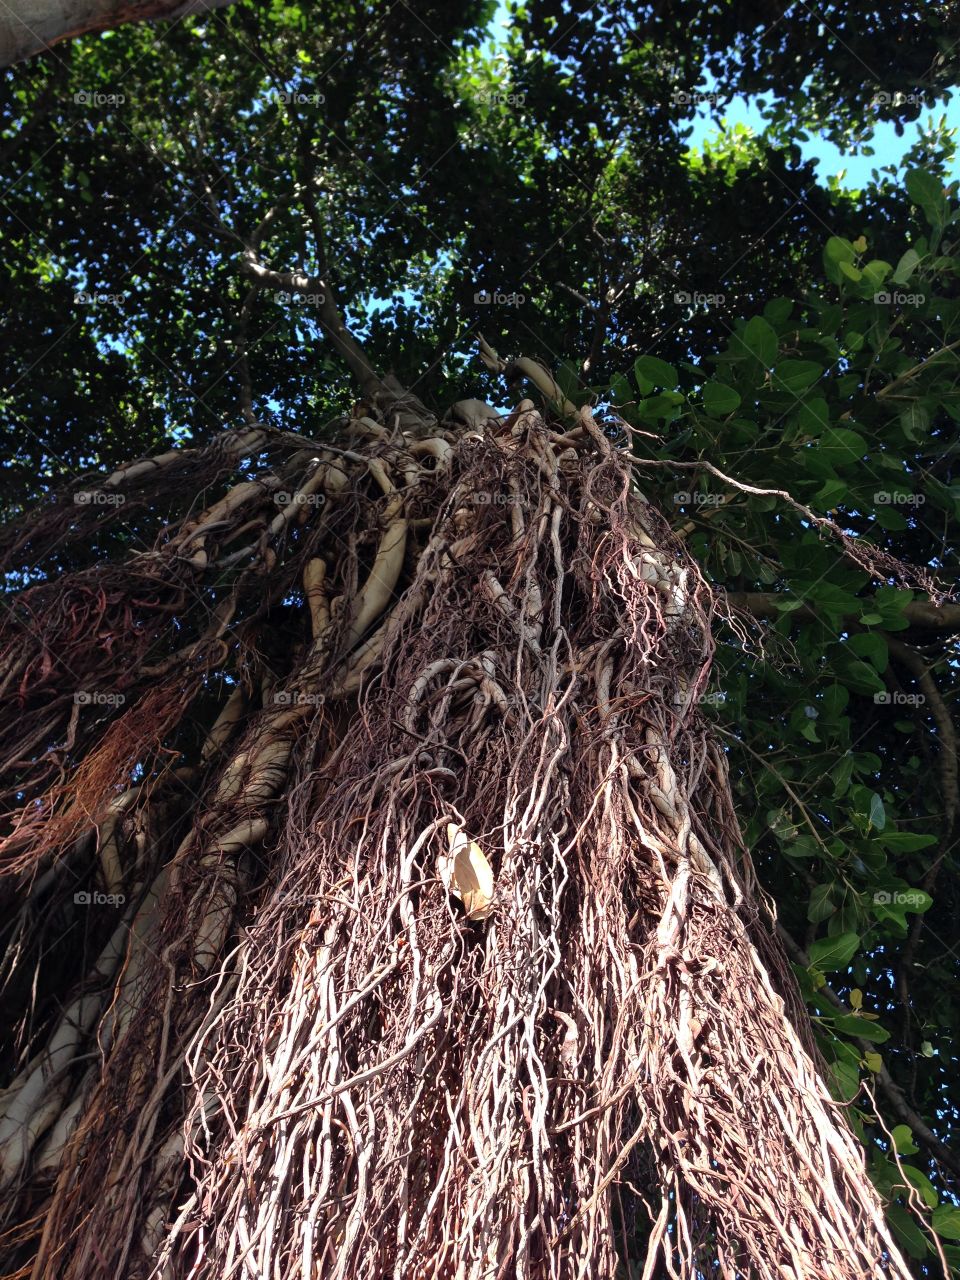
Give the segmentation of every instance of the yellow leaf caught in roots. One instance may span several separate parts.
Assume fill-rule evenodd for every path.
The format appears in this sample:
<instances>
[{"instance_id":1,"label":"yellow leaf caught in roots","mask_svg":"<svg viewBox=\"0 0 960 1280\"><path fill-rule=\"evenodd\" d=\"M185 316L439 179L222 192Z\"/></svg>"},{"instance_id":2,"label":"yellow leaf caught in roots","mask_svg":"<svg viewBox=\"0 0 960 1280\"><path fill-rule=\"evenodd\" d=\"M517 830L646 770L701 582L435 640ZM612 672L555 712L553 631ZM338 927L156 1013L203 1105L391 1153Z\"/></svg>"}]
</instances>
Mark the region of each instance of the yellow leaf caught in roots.
<instances>
[{"instance_id":1,"label":"yellow leaf caught in roots","mask_svg":"<svg viewBox=\"0 0 960 1280\"><path fill-rule=\"evenodd\" d=\"M479 846L471 840L458 825L450 823L446 826L450 852L440 859L440 876L447 889L462 900L466 911L467 918L471 920L484 920L491 914L494 889L493 871Z\"/></svg>"}]
</instances>

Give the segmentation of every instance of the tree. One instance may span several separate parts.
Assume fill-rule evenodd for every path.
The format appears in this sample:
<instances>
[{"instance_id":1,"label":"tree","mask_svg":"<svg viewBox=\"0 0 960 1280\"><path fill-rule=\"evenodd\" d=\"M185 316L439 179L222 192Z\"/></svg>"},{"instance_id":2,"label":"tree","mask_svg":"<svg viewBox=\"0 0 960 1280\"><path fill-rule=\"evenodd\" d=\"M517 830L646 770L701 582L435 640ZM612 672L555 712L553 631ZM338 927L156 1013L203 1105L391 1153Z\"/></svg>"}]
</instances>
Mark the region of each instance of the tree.
<instances>
[{"instance_id":1,"label":"tree","mask_svg":"<svg viewBox=\"0 0 960 1280\"><path fill-rule=\"evenodd\" d=\"M11 282L22 323L7 352L19 375L6 410L29 433L9 490L18 513L0 541L9 590L0 663L14 736L4 755L5 1002L15 1034L0 1140L6 1189L5 1273L41 1276L457 1274L598 1275L674 1275L923 1276L956 1265L952 958L939 947L953 913L957 770L951 699L956 606L943 598L957 508L950 427L956 413L955 209L932 147L900 186L882 174L861 205L834 189L812 191L778 256L740 264L722 281L683 239L684 216L717 252L739 253L746 200L782 221L782 184L804 168L776 148L793 105L785 99L766 139L727 137L693 163L662 52L628 42L590 98L569 75L604 50L539 30L537 9L518 15L501 64L475 44L490 14L480 7L375 15L348 4L321 17L236 6L213 43L172 32L161 68L137 28L81 52L13 138L23 164ZM29 374L67 293L113 294L132 269L134 296L67 327L55 380ZM132 50L140 59L136 100L85 116L73 85L115 86ZM555 289L517 301L526 252L539 252ZM61 464L50 467L48 420L68 405ZM11 104L38 95L39 73L26 67L10 81ZM84 433L93 386L109 424L93 441ZM48 243L40 263L26 218L34 202ZM720 25L689 44L693 62L725 38ZM525 337L544 360L498 356ZM45 196L64 172L75 202ZM512 209L516 235L495 234ZM482 315L486 338L462 335Z\"/></svg>"},{"instance_id":2,"label":"tree","mask_svg":"<svg viewBox=\"0 0 960 1280\"><path fill-rule=\"evenodd\" d=\"M110 30L125 22L149 19L175 19L221 7L232 0L156 0L152 3L123 5L109 0L73 0L72 4L60 0L39 4L34 0L10 0L0 16L0 66L6 66L48 50L58 42L91 32Z\"/></svg>"}]
</instances>

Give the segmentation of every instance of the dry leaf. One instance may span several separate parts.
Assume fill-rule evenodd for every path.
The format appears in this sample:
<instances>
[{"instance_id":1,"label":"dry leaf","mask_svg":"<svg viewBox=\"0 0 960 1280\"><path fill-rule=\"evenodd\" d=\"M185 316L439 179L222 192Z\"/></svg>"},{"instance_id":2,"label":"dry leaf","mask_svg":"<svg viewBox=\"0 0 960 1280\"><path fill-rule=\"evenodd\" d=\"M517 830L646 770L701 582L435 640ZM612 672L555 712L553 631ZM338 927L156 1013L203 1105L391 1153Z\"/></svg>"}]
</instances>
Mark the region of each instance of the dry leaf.
<instances>
[{"instance_id":1,"label":"dry leaf","mask_svg":"<svg viewBox=\"0 0 960 1280\"><path fill-rule=\"evenodd\" d=\"M446 888L463 901L468 920L484 920L491 914L494 889L493 871L479 846L471 840L458 825L451 823L447 825L449 852L437 861L440 877Z\"/></svg>"}]
</instances>

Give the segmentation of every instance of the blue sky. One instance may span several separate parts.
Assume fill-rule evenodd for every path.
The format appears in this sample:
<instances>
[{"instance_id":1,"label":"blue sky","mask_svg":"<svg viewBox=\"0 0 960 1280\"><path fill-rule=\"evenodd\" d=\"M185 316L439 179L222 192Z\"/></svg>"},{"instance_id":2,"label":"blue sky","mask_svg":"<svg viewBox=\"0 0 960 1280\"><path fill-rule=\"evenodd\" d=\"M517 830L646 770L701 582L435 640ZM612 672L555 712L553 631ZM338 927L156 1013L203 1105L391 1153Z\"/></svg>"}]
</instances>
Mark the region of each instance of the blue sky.
<instances>
[{"instance_id":1,"label":"blue sky","mask_svg":"<svg viewBox=\"0 0 960 1280\"><path fill-rule=\"evenodd\" d=\"M869 145L874 148L874 156L843 153L832 143L820 137L812 137L808 141L796 140L804 160L816 158L818 178L822 184L832 175L837 176L843 171L842 187L859 190L870 181L872 169L899 162L907 150L918 140L923 128L930 124L930 116L925 112L916 123L905 127L903 136L898 137L892 123L883 122L877 125ZM764 131L764 121L755 100L742 97L734 98L724 109L722 120L727 126L746 125L759 134ZM510 21L506 0L500 0L489 27L485 50L492 54L505 38ZM709 134L717 131L720 121L714 120L709 105L701 105L694 114L690 146L698 148ZM960 94L951 94L946 107L938 108L935 119L945 114L948 129L960 129ZM955 155L947 170L952 178L960 177L960 159ZM706 84L697 87L708 89L713 86Z\"/></svg>"},{"instance_id":2,"label":"blue sky","mask_svg":"<svg viewBox=\"0 0 960 1280\"><path fill-rule=\"evenodd\" d=\"M927 112L916 123L906 126L902 137L898 137L892 123L882 122L876 126L870 145L874 148L874 156L856 155L842 152L832 143L820 137L811 137L809 141L796 140L805 161L816 157L818 177L822 183L830 176L846 170L842 185L848 188L860 188L870 181L871 169L898 162L929 124L930 118ZM744 124L761 134L765 125L755 100L738 97L725 108L723 118L728 125ZM717 131L717 122L713 120L708 104L699 107L693 119L694 130L690 140L691 147L700 145L707 135ZM960 128L960 96L953 94L947 106L935 113L936 122L945 114L948 128ZM955 154L949 168L950 177L960 177L960 164Z\"/></svg>"}]
</instances>

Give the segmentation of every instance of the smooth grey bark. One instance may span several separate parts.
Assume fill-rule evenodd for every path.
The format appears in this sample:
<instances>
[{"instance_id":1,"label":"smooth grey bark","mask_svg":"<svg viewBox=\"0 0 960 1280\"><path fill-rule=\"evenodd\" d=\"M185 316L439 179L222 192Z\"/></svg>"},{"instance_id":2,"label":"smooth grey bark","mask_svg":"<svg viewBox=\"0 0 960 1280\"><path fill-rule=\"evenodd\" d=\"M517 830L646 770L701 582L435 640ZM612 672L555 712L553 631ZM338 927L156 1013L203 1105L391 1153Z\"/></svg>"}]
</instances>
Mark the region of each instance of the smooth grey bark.
<instances>
[{"instance_id":1,"label":"smooth grey bark","mask_svg":"<svg viewBox=\"0 0 960 1280\"><path fill-rule=\"evenodd\" d=\"M58 42L89 32L109 29L127 22L154 19L172 19L205 12L227 6L233 0L0 0L0 66L7 66L45 51Z\"/></svg>"}]
</instances>

